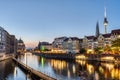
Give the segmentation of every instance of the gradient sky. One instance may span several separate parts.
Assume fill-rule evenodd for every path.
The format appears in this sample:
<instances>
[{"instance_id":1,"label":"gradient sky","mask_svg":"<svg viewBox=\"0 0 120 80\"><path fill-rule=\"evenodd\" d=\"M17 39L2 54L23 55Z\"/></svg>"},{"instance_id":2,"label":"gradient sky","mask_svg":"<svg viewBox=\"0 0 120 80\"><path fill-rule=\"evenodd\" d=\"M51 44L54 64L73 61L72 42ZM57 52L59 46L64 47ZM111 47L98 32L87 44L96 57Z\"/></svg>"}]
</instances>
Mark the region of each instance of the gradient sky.
<instances>
[{"instance_id":1,"label":"gradient sky","mask_svg":"<svg viewBox=\"0 0 120 80\"><path fill-rule=\"evenodd\" d=\"M104 33L103 19L104 19L104 0L0 0L0 26L1 26L11 34L15 34L18 39L21 37L24 41L25 42L27 47L33 47L40 41L46 41L51 42L53 41L55 37L66 36L75 36L81 38L82 38L86 35L93 35L95 34L96 22L99 21L100 32L103 33ZM120 0L106 0L107 14L109 24L107 28L109 33L112 29L120 29Z\"/></svg>"}]
</instances>

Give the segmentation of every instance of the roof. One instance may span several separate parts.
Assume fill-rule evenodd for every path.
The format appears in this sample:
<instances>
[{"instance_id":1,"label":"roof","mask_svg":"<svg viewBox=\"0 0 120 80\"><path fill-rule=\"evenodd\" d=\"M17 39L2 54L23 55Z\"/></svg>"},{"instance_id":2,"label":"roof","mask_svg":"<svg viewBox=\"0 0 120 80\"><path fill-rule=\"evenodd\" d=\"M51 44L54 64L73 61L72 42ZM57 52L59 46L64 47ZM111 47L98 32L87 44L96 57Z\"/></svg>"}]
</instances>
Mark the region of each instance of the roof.
<instances>
[{"instance_id":1,"label":"roof","mask_svg":"<svg viewBox=\"0 0 120 80\"><path fill-rule=\"evenodd\" d=\"M64 39L68 38L64 36L62 37L54 38L57 39Z\"/></svg>"},{"instance_id":2,"label":"roof","mask_svg":"<svg viewBox=\"0 0 120 80\"><path fill-rule=\"evenodd\" d=\"M88 39L95 39L97 37L93 36L84 36Z\"/></svg>"},{"instance_id":3,"label":"roof","mask_svg":"<svg viewBox=\"0 0 120 80\"><path fill-rule=\"evenodd\" d=\"M120 29L115 29L117 30L113 30L112 29L111 34L120 34Z\"/></svg>"},{"instance_id":4,"label":"roof","mask_svg":"<svg viewBox=\"0 0 120 80\"><path fill-rule=\"evenodd\" d=\"M39 45L52 45L48 42L39 42Z\"/></svg>"},{"instance_id":5,"label":"roof","mask_svg":"<svg viewBox=\"0 0 120 80\"><path fill-rule=\"evenodd\" d=\"M80 42L84 41L82 40L84 39L79 39Z\"/></svg>"},{"instance_id":6,"label":"roof","mask_svg":"<svg viewBox=\"0 0 120 80\"><path fill-rule=\"evenodd\" d=\"M109 33L107 34L102 34L103 37L108 38L112 35Z\"/></svg>"},{"instance_id":7,"label":"roof","mask_svg":"<svg viewBox=\"0 0 120 80\"><path fill-rule=\"evenodd\" d=\"M18 43L23 43L23 40L21 40L21 37L18 41Z\"/></svg>"},{"instance_id":8,"label":"roof","mask_svg":"<svg viewBox=\"0 0 120 80\"><path fill-rule=\"evenodd\" d=\"M68 41L70 38L73 42L73 40L81 40L79 38L75 37L71 37L67 38L63 41Z\"/></svg>"}]
</instances>

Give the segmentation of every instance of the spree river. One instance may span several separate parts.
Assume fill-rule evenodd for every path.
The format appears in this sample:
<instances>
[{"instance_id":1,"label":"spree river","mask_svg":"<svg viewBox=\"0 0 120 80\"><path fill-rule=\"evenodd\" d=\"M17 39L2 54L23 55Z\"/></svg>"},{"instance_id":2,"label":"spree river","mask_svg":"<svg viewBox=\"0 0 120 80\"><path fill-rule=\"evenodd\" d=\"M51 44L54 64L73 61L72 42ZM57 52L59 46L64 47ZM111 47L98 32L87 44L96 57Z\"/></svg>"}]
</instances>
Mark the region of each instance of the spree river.
<instances>
[{"instance_id":1,"label":"spree river","mask_svg":"<svg viewBox=\"0 0 120 80\"><path fill-rule=\"evenodd\" d=\"M91 80L120 80L120 65L116 63L103 63L92 61L84 61L78 60L72 61L66 60L68 61L63 60L47 59L44 58L36 55L30 54L32 53L27 53L27 54L19 56L18 60L19 60L31 67L48 75L57 79L58 80L84 80L82 79ZM18 67L11 61L13 60L7 60L5 61L1 61L0 64L0 80L3 78L6 80L26 80L27 77L27 80L32 80L29 75L25 76L27 75ZM17 69L17 73L16 71Z\"/></svg>"}]
</instances>

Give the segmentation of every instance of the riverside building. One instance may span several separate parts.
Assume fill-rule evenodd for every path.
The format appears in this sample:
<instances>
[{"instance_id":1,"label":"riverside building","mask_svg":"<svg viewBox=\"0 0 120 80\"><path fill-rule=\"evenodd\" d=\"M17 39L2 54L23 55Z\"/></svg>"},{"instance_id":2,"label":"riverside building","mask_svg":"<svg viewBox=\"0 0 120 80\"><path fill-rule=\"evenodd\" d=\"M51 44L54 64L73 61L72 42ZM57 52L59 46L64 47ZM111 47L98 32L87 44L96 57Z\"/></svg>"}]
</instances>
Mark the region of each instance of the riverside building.
<instances>
[{"instance_id":1,"label":"riverside building","mask_svg":"<svg viewBox=\"0 0 120 80\"><path fill-rule=\"evenodd\" d=\"M17 52L20 53L24 53L25 51L25 45L22 39L20 38L17 42Z\"/></svg>"},{"instance_id":2,"label":"riverside building","mask_svg":"<svg viewBox=\"0 0 120 80\"><path fill-rule=\"evenodd\" d=\"M5 30L1 27L0 28L0 53L7 53L5 54L15 53L16 51L17 45L17 41L15 40L17 40L15 36L13 35L11 35Z\"/></svg>"}]
</instances>

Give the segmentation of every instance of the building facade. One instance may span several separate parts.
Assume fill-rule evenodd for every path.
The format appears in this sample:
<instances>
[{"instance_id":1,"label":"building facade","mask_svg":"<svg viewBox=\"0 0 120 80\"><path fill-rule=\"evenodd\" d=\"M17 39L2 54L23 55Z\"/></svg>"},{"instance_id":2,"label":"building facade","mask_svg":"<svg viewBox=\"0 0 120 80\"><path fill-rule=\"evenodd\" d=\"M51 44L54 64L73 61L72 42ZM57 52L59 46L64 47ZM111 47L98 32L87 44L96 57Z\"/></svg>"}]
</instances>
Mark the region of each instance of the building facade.
<instances>
[{"instance_id":1,"label":"building facade","mask_svg":"<svg viewBox=\"0 0 120 80\"><path fill-rule=\"evenodd\" d=\"M17 42L17 52L20 53L24 53L25 49L26 49L25 46L25 45L22 39L20 38Z\"/></svg>"},{"instance_id":2,"label":"building facade","mask_svg":"<svg viewBox=\"0 0 120 80\"><path fill-rule=\"evenodd\" d=\"M111 34L109 33L107 34L101 34L98 38L98 47L104 48L106 46L111 46Z\"/></svg>"},{"instance_id":3,"label":"building facade","mask_svg":"<svg viewBox=\"0 0 120 80\"><path fill-rule=\"evenodd\" d=\"M66 38L63 43L63 47L65 52L68 53L79 53L80 47L80 39L76 37L68 37L70 38Z\"/></svg>"},{"instance_id":4,"label":"building facade","mask_svg":"<svg viewBox=\"0 0 120 80\"><path fill-rule=\"evenodd\" d=\"M90 52L94 53L94 49L99 47L100 48L105 48L107 46L111 47L112 45L112 41L117 40L115 39L120 38L120 29L114 29L116 30L112 30L111 33L104 34L100 34L98 37L94 36L85 36L83 39L83 43L82 48L85 48L89 54L89 52ZM91 49L91 50L90 51L90 49Z\"/></svg>"},{"instance_id":5,"label":"building facade","mask_svg":"<svg viewBox=\"0 0 120 80\"><path fill-rule=\"evenodd\" d=\"M1 27L0 28L0 53L10 54L11 53L16 53L17 44L16 43L16 37L13 35L11 35L5 30Z\"/></svg>"},{"instance_id":6,"label":"building facade","mask_svg":"<svg viewBox=\"0 0 120 80\"><path fill-rule=\"evenodd\" d=\"M67 37L57 37L59 38L55 38L52 44L53 49L59 50L63 50L63 43L66 38L67 40Z\"/></svg>"},{"instance_id":7,"label":"building facade","mask_svg":"<svg viewBox=\"0 0 120 80\"><path fill-rule=\"evenodd\" d=\"M39 42L38 46L38 50L43 51L51 51L52 47L52 46L53 45L48 42Z\"/></svg>"}]
</instances>

